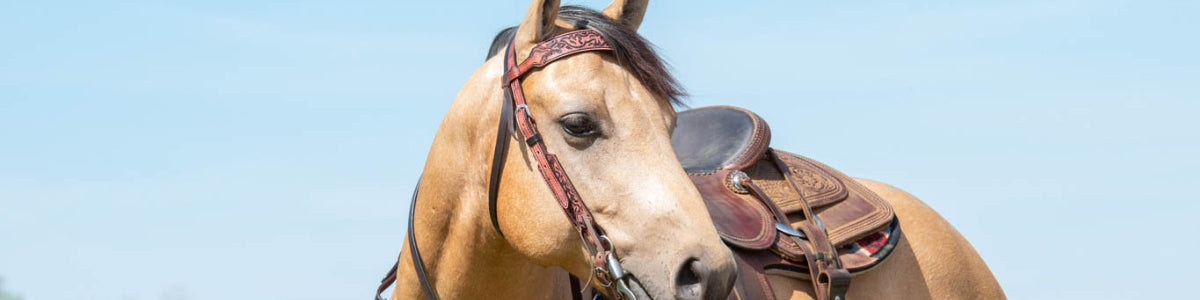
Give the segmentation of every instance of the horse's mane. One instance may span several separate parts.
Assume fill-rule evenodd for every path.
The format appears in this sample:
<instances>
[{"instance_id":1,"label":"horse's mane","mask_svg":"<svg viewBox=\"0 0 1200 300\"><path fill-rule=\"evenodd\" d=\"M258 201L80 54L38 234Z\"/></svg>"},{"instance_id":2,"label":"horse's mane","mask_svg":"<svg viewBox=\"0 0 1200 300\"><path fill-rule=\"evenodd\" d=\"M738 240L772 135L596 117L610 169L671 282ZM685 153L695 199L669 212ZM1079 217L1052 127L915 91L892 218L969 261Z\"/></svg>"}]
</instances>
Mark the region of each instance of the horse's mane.
<instances>
[{"instance_id":1,"label":"horse's mane","mask_svg":"<svg viewBox=\"0 0 1200 300\"><path fill-rule=\"evenodd\" d=\"M666 65L655 51L653 45L640 36L636 31L618 23L596 11L588 8L577 6L570 5L561 7L558 14L558 20L573 24L576 29L591 29L599 32L614 49L613 53L620 64L627 68L656 98L668 101L673 105L683 106L682 98L687 95L681 86L668 71ZM517 27L513 26L500 31L494 38L488 53L488 59L504 50L516 31Z\"/></svg>"}]
</instances>

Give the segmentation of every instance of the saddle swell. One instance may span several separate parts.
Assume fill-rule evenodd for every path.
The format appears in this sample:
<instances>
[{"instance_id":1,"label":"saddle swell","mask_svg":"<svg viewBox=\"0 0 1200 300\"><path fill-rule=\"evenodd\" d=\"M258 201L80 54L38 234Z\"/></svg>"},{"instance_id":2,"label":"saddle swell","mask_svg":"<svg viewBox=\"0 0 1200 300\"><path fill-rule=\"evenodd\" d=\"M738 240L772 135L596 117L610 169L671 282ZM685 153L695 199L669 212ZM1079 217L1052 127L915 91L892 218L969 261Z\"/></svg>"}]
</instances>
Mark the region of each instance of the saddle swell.
<instances>
[{"instance_id":1,"label":"saddle swell","mask_svg":"<svg viewBox=\"0 0 1200 300\"><path fill-rule=\"evenodd\" d=\"M841 280L813 282L819 298L830 299L844 295L851 275L871 269L887 258L901 235L892 208L881 198L856 181L836 170L809 158L769 148L770 129L761 117L745 109L728 106L713 106L681 111L671 140L677 156L702 196L720 236L733 251L739 264L739 275L734 299L774 298L765 274L776 274L808 280L820 274L845 274ZM814 260L820 263L815 269L809 266ZM822 258L824 253L834 254L832 258ZM815 215L815 221L805 217L810 214Z\"/></svg>"}]
</instances>

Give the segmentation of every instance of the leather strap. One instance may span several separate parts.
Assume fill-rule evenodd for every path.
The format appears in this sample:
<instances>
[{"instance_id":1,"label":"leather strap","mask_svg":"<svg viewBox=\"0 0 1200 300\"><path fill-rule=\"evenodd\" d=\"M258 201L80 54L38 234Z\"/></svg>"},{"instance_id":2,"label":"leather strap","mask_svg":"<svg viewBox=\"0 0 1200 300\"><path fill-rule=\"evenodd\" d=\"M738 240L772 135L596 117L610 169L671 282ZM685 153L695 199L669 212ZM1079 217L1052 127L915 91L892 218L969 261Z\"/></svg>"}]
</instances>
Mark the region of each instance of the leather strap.
<instances>
[{"instance_id":1,"label":"leather strap","mask_svg":"<svg viewBox=\"0 0 1200 300\"><path fill-rule=\"evenodd\" d=\"M382 279L375 295L375 300L383 300L381 295L387 288L391 286L396 279L396 275L399 261L400 257L397 258L397 263L393 264L391 268L387 273L383 279Z\"/></svg>"},{"instance_id":2,"label":"leather strap","mask_svg":"<svg viewBox=\"0 0 1200 300\"><path fill-rule=\"evenodd\" d=\"M571 292L572 300L582 300L582 285L579 279L574 276L568 273L568 279L570 283Z\"/></svg>"},{"instance_id":3,"label":"leather strap","mask_svg":"<svg viewBox=\"0 0 1200 300\"><path fill-rule=\"evenodd\" d=\"M408 241L412 261L423 291L427 299L434 300L439 299L435 290L430 283L419 251L414 229L414 222L416 199L419 189L419 184L420 180L418 180L418 186L414 188L413 197L411 202L408 229Z\"/></svg>"},{"instance_id":4,"label":"leather strap","mask_svg":"<svg viewBox=\"0 0 1200 300\"><path fill-rule=\"evenodd\" d=\"M492 158L492 162L490 171L488 197L489 205L489 216L493 227L502 238L506 237L498 224L497 203L499 192L499 186L502 173L506 161L505 156L507 152L509 141L509 136L512 129L513 122L512 113L512 101L509 93L504 93L504 98L497 127L497 133ZM506 47L506 58L511 51L511 47ZM511 38L509 44L513 44Z\"/></svg>"},{"instance_id":5,"label":"leather strap","mask_svg":"<svg viewBox=\"0 0 1200 300\"><path fill-rule=\"evenodd\" d=\"M812 283L818 299L833 300L844 300L850 283L850 274L843 266L836 249L829 238L825 226L819 217L813 211L809 202L795 182L788 166L771 150L767 150L767 156L771 158L800 200L804 217L807 222L802 223L798 229L808 237L809 245L798 243L805 252Z\"/></svg>"},{"instance_id":6,"label":"leather strap","mask_svg":"<svg viewBox=\"0 0 1200 300\"><path fill-rule=\"evenodd\" d=\"M614 48L595 30L586 29L567 32L536 45L532 48L528 57L518 65L516 61L515 53L507 52L506 56L511 59L506 59L505 72L505 78L509 81L515 81L535 68L541 68L558 59L575 54L593 51L610 51ZM514 44L510 41L510 48Z\"/></svg>"},{"instance_id":7,"label":"leather strap","mask_svg":"<svg viewBox=\"0 0 1200 300\"><path fill-rule=\"evenodd\" d=\"M425 294L427 299L435 300L439 299L435 291L429 281L417 245L414 227L414 221L416 202L419 189L420 180L418 179L418 184L414 189L410 205L410 213L408 223L408 243L413 264L421 284L422 289ZM375 300L382 300L382 293L395 282L400 257L396 262L382 280L375 295Z\"/></svg>"}]
</instances>

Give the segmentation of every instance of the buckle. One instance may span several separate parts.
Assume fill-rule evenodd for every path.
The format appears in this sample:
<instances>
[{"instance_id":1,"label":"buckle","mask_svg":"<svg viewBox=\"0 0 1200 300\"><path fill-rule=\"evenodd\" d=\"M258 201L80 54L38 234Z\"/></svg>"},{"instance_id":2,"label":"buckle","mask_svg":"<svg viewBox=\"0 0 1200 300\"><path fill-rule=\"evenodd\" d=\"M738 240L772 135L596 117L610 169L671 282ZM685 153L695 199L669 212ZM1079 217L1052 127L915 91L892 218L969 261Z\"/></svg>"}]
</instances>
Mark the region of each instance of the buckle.
<instances>
[{"instance_id":1,"label":"buckle","mask_svg":"<svg viewBox=\"0 0 1200 300\"><path fill-rule=\"evenodd\" d=\"M529 116L531 115L528 112L528 106L525 104L519 104L521 105L517 105L514 109L514 113L520 112L523 110L524 110L526 115Z\"/></svg>"}]
</instances>

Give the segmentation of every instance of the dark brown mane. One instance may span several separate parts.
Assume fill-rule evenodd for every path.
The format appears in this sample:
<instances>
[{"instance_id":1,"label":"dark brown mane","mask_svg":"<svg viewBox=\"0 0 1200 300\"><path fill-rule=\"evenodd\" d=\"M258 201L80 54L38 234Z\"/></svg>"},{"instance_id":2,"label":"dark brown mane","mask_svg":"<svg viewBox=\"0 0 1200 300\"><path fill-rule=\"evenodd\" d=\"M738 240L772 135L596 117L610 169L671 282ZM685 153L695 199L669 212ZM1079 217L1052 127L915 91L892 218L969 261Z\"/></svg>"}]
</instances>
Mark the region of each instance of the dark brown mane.
<instances>
[{"instance_id":1,"label":"dark brown mane","mask_svg":"<svg viewBox=\"0 0 1200 300\"><path fill-rule=\"evenodd\" d=\"M591 29L599 32L614 49L613 53L620 64L627 68L656 98L668 101L673 105L682 106L682 99L686 94L681 86L672 76L664 63L654 50L652 45L633 30L620 24L596 11L588 8L568 5L560 8L558 16L558 20L574 25L575 29ZM517 27L509 27L498 33L494 39L488 53L489 58L502 51L515 33Z\"/></svg>"}]
</instances>

